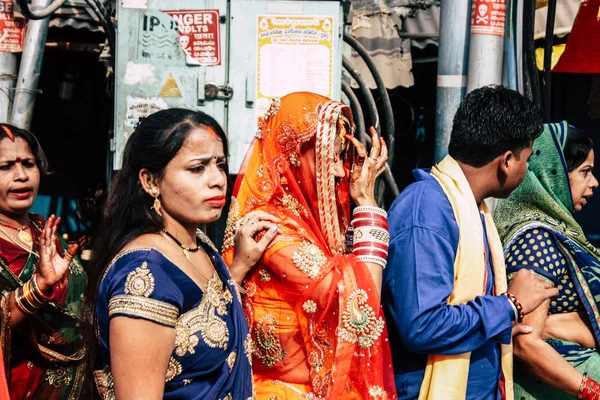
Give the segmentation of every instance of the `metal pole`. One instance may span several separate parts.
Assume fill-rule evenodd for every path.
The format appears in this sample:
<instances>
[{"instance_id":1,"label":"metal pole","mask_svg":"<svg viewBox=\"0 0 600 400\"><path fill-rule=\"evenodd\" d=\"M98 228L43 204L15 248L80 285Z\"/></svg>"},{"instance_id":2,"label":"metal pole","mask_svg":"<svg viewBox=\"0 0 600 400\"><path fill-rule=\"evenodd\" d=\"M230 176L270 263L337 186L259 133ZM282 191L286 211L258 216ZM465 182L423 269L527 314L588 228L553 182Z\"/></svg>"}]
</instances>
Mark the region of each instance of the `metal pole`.
<instances>
[{"instance_id":1,"label":"metal pole","mask_svg":"<svg viewBox=\"0 0 600 400\"><path fill-rule=\"evenodd\" d=\"M501 18L506 22L506 4L496 3L489 3L483 0L474 0L473 11L473 19L471 29L469 55L468 73L467 92L480 87L492 84L501 84L502 80L504 45L504 35L505 27L496 26L492 25L496 18ZM493 6L500 6L497 9Z\"/></svg>"},{"instance_id":2,"label":"metal pole","mask_svg":"<svg viewBox=\"0 0 600 400\"><path fill-rule=\"evenodd\" d=\"M15 84L17 77L17 72L18 68L17 63L17 58L14 53L4 52L0 54L0 122L4 123L9 121L12 103L13 101Z\"/></svg>"},{"instance_id":3,"label":"metal pole","mask_svg":"<svg viewBox=\"0 0 600 400\"><path fill-rule=\"evenodd\" d=\"M442 0L440 19L440 35L438 55L438 65L436 113L436 132L434 156L436 162L441 161L447 153L454 115L462 99L466 93L468 59L469 55L469 33L471 13L471 0Z\"/></svg>"},{"instance_id":4,"label":"metal pole","mask_svg":"<svg viewBox=\"0 0 600 400\"><path fill-rule=\"evenodd\" d=\"M544 48L544 71L543 100L544 122L548 123L551 122L552 109L551 100L552 88L551 90L552 69L551 62L553 50L554 29L555 23L556 7L557 3L556 0L550 0L548 4L548 12L546 26L546 32Z\"/></svg>"},{"instance_id":5,"label":"metal pole","mask_svg":"<svg viewBox=\"0 0 600 400\"><path fill-rule=\"evenodd\" d=\"M38 87L47 35L49 23L49 18L38 20L30 20L27 25L26 35L25 36L23 50L11 116L11 123L19 128L29 129L31 122L37 93L39 92ZM50 0L33 0L31 7L34 10L44 9L53 2Z\"/></svg>"}]
</instances>

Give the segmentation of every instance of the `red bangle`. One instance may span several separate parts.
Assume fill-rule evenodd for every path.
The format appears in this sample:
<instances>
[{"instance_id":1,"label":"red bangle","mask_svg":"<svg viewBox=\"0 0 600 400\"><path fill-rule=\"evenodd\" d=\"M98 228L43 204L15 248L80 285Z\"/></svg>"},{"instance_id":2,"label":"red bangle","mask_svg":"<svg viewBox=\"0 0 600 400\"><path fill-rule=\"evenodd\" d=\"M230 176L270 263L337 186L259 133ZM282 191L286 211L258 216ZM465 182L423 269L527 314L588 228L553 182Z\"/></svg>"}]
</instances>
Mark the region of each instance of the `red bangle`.
<instances>
[{"instance_id":1,"label":"red bangle","mask_svg":"<svg viewBox=\"0 0 600 400\"><path fill-rule=\"evenodd\" d=\"M353 254L358 255L356 256L369 255L380 257L386 259L387 259L388 253L387 251L373 248L362 248L360 249L354 249Z\"/></svg>"},{"instance_id":2,"label":"red bangle","mask_svg":"<svg viewBox=\"0 0 600 400\"><path fill-rule=\"evenodd\" d=\"M591 379L584 375L578 394L578 399L585 400L596 400L600 399L600 384L592 379Z\"/></svg>"},{"instance_id":3,"label":"red bangle","mask_svg":"<svg viewBox=\"0 0 600 400\"><path fill-rule=\"evenodd\" d=\"M523 320L525 313L524 315L523 307L521 303L513 294L506 292L502 294L506 296L514 305L517 310L518 314L518 318L516 322L520 324Z\"/></svg>"},{"instance_id":4,"label":"red bangle","mask_svg":"<svg viewBox=\"0 0 600 400\"><path fill-rule=\"evenodd\" d=\"M354 215L352 219L352 223L354 223L357 221L367 220L376 223L385 223L387 226L387 218L377 214L359 213L355 215Z\"/></svg>"},{"instance_id":5,"label":"red bangle","mask_svg":"<svg viewBox=\"0 0 600 400\"><path fill-rule=\"evenodd\" d=\"M359 242L355 244L354 243L353 249L356 250L366 248L374 248L383 250L387 252L389 245L384 243L368 241L362 241L364 242Z\"/></svg>"},{"instance_id":6,"label":"red bangle","mask_svg":"<svg viewBox=\"0 0 600 400\"><path fill-rule=\"evenodd\" d=\"M388 230L388 226L387 223L384 223L367 219L362 219L358 220L353 220L351 225L355 228L366 227L374 227L382 229Z\"/></svg>"}]
</instances>

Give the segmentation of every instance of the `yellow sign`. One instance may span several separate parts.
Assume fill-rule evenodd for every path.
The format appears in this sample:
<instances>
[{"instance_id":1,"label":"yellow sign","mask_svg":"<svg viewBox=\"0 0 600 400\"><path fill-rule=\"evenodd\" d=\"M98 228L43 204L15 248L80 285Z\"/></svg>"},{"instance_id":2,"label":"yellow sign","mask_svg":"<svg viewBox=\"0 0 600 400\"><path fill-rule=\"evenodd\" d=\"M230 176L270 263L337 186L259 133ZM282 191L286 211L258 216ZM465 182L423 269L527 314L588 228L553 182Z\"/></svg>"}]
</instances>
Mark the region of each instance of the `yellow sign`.
<instances>
[{"instance_id":1,"label":"yellow sign","mask_svg":"<svg viewBox=\"0 0 600 400\"><path fill-rule=\"evenodd\" d=\"M158 95L160 97L182 97L182 94L172 73L169 74Z\"/></svg>"},{"instance_id":2,"label":"yellow sign","mask_svg":"<svg viewBox=\"0 0 600 400\"><path fill-rule=\"evenodd\" d=\"M308 91L320 94L328 97L332 97L333 64L333 55L335 35L334 16L289 16L259 15L257 22L258 29L257 74L257 111L259 116L264 114L269 105L271 98L280 97L292 92L301 91Z\"/></svg>"}]
</instances>

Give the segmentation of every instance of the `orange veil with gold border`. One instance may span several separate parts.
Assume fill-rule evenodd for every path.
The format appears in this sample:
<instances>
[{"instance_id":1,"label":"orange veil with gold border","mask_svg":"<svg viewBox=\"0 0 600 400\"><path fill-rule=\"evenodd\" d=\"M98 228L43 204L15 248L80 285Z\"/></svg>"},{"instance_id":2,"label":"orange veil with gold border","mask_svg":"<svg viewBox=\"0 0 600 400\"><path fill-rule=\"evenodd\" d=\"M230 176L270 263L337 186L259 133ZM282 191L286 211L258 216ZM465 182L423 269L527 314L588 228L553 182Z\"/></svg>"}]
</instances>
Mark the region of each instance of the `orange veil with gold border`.
<instances>
[{"instance_id":1,"label":"orange veil with gold border","mask_svg":"<svg viewBox=\"0 0 600 400\"><path fill-rule=\"evenodd\" d=\"M224 258L229 265L234 257L234 238L240 219L249 212L260 209L282 219L277 235L257 264L246 277L244 284L248 291L243 301L253 340L253 367L257 398L275 399L297 394L309 399L396 399L391 358L382 310L372 277L365 264L346 252L344 241L350 218L350 202L348 178L337 182L334 176L334 142L343 124L353 131L351 110L343 104L312 93L298 92L274 101L262 121L236 181L224 240ZM353 157L347 156L344 163L347 177Z\"/></svg>"}]
</instances>

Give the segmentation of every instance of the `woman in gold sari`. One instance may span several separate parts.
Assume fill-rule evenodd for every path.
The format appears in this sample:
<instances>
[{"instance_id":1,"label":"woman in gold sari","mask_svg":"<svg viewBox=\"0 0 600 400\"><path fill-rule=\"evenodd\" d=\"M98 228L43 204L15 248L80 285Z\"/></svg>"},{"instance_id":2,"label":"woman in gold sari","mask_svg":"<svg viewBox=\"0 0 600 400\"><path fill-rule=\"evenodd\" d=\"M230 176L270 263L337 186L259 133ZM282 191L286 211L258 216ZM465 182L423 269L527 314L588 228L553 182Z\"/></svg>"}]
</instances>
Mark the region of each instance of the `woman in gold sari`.
<instances>
[{"instance_id":1,"label":"woman in gold sari","mask_svg":"<svg viewBox=\"0 0 600 400\"><path fill-rule=\"evenodd\" d=\"M373 143L370 155L353 136L352 113L346 105L315 94L302 92L291 94L274 101L264 118L243 164L235 186L224 242L224 259L230 263L236 251L233 240L239 228L247 214L256 210L267 212L280 218L279 232L261 259L245 278L244 304L254 343L253 370L257 399L305 398L310 399L363 399L395 398L391 359L379 297L388 241L386 213L375 204L373 187L376 177L383 172L388 157L385 144L372 129ZM353 213L354 235L350 232L350 199L358 206Z\"/></svg>"}]
</instances>

